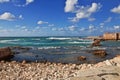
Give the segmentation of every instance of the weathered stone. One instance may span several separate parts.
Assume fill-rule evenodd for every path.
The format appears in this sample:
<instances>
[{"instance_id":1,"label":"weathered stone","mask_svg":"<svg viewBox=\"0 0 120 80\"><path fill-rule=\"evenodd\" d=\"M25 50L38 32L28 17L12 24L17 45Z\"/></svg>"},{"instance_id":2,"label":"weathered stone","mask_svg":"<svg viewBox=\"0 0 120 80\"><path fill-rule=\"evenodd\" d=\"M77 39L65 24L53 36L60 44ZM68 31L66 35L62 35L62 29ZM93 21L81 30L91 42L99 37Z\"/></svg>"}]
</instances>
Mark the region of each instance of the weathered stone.
<instances>
[{"instance_id":1,"label":"weathered stone","mask_svg":"<svg viewBox=\"0 0 120 80\"><path fill-rule=\"evenodd\" d=\"M103 80L103 78L96 76L91 76L89 77L73 77L69 79L71 80Z\"/></svg>"},{"instance_id":2,"label":"weathered stone","mask_svg":"<svg viewBox=\"0 0 120 80\"><path fill-rule=\"evenodd\" d=\"M82 60L86 60L86 57L84 56L81 56L77 57L77 60L84 61Z\"/></svg>"},{"instance_id":3,"label":"weathered stone","mask_svg":"<svg viewBox=\"0 0 120 80\"><path fill-rule=\"evenodd\" d=\"M24 60L23 59L22 64L25 64L26 62L26 60Z\"/></svg>"},{"instance_id":4,"label":"weathered stone","mask_svg":"<svg viewBox=\"0 0 120 80\"><path fill-rule=\"evenodd\" d=\"M105 65L112 66L112 64L109 60L105 60L107 61L103 61L107 64Z\"/></svg>"},{"instance_id":5,"label":"weathered stone","mask_svg":"<svg viewBox=\"0 0 120 80\"><path fill-rule=\"evenodd\" d=\"M105 57L107 54L105 50L94 50L93 53L94 55L102 57Z\"/></svg>"},{"instance_id":6,"label":"weathered stone","mask_svg":"<svg viewBox=\"0 0 120 80\"><path fill-rule=\"evenodd\" d=\"M8 47L6 48L0 48L0 60L11 58L13 55L13 54L10 48Z\"/></svg>"},{"instance_id":7,"label":"weathered stone","mask_svg":"<svg viewBox=\"0 0 120 80\"><path fill-rule=\"evenodd\" d=\"M92 44L92 46L100 46L100 44L101 40L97 39L96 38Z\"/></svg>"}]
</instances>

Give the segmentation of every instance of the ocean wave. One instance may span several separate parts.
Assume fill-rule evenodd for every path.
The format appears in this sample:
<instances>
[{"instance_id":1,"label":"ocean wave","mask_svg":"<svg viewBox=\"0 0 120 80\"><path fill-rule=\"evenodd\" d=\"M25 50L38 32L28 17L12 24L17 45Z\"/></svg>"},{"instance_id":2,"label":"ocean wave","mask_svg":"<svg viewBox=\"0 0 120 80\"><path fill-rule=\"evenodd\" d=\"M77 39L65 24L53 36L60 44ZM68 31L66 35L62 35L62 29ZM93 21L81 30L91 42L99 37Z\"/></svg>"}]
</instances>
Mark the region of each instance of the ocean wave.
<instances>
[{"instance_id":1,"label":"ocean wave","mask_svg":"<svg viewBox=\"0 0 120 80\"><path fill-rule=\"evenodd\" d=\"M6 43L19 41L21 39L15 39L11 40L0 40L0 43Z\"/></svg>"},{"instance_id":2,"label":"ocean wave","mask_svg":"<svg viewBox=\"0 0 120 80\"><path fill-rule=\"evenodd\" d=\"M60 37L62 38L56 37L51 37L46 39L55 40L68 40L72 38L66 38L62 37L64 38Z\"/></svg>"},{"instance_id":3,"label":"ocean wave","mask_svg":"<svg viewBox=\"0 0 120 80\"><path fill-rule=\"evenodd\" d=\"M84 42L72 41L74 42L69 42L67 43L76 44L92 44L94 42Z\"/></svg>"},{"instance_id":4,"label":"ocean wave","mask_svg":"<svg viewBox=\"0 0 120 80\"><path fill-rule=\"evenodd\" d=\"M42 39L30 39L33 40L37 40L38 41Z\"/></svg>"},{"instance_id":5,"label":"ocean wave","mask_svg":"<svg viewBox=\"0 0 120 80\"><path fill-rule=\"evenodd\" d=\"M53 46L49 46L51 47L38 47L38 49L54 49L61 48L59 46L55 47Z\"/></svg>"}]
</instances>

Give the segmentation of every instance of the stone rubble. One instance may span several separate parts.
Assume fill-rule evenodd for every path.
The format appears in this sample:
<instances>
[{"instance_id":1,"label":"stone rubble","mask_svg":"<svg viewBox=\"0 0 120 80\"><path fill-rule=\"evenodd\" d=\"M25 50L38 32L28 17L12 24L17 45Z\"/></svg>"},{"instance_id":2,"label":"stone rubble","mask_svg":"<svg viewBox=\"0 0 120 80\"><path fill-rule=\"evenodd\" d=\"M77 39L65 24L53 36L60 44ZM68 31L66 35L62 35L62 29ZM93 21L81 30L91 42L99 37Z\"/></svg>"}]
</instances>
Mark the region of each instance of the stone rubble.
<instances>
[{"instance_id":1,"label":"stone rubble","mask_svg":"<svg viewBox=\"0 0 120 80\"><path fill-rule=\"evenodd\" d=\"M54 63L47 62L45 63L36 63L34 62L28 63L25 61L22 62L22 63L14 61L9 62L3 61L0 62L0 80L120 80L120 56L119 56L109 60L108 60L94 64L79 64L81 65L74 64L70 64Z\"/></svg>"}]
</instances>

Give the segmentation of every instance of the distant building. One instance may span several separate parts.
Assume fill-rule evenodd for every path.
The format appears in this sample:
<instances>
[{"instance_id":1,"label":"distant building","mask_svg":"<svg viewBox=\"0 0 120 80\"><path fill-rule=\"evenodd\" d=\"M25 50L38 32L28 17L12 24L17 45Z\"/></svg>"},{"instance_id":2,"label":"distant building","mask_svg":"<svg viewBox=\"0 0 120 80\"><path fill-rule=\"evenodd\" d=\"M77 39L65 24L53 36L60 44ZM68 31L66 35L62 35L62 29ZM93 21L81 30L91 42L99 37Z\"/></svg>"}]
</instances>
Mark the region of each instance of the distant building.
<instances>
[{"instance_id":1,"label":"distant building","mask_svg":"<svg viewBox=\"0 0 120 80\"><path fill-rule=\"evenodd\" d=\"M120 40L120 33L107 33L103 34L103 39L108 40Z\"/></svg>"},{"instance_id":2,"label":"distant building","mask_svg":"<svg viewBox=\"0 0 120 80\"><path fill-rule=\"evenodd\" d=\"M120 33L118 33L118 40L120 40Z\"/></svg>"}]
</instances>

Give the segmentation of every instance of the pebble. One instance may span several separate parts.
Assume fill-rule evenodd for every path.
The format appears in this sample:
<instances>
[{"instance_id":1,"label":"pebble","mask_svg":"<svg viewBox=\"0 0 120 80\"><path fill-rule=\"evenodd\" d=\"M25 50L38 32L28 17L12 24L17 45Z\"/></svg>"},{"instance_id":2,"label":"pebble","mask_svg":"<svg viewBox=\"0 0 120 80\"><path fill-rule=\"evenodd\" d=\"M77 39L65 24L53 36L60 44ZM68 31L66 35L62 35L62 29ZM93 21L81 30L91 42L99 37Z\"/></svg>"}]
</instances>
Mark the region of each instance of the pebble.
<instances>
[{"instance_id":1,"label":"pebble","mask_svg":"<svg viewBox=\"0 0 120 80\"><path fill-rule=\"evenodd\" d=\"M3 66L0 66L0 80L67 80L72 79L74 80L79 78L79 72L81 71L85 72L84 70L94 69L103 67L108 66L115 67L113 66L120 67L120 58L116 59L117 58L110 60L108 60L94 64L82 64L78 65L74 64L70 64L54 63L47 62L45 63L39 63L41 62L35 63L26 63L26 61L21 62L21 63L14 61L9 62L1 61L0 64L1 65ZM115 76L115 78L112 78L115 79L116 79L120 78L120 76L118 76L112 75L108 76L110 75L104 75L105 80L107 80L112 79L111 77L112 76ZM103 78L99 77L97 75L93 77L88 77L89 80L103 80ZM81 80L83 79L84 80L84 78L87 79L87 77L80 77ZM119 74L120 75L120 71L119 72L118 70ZM77 76L78 78L76 78ZM117 65L114 65L115 64Z\"/></svg>"}]
</instances>

